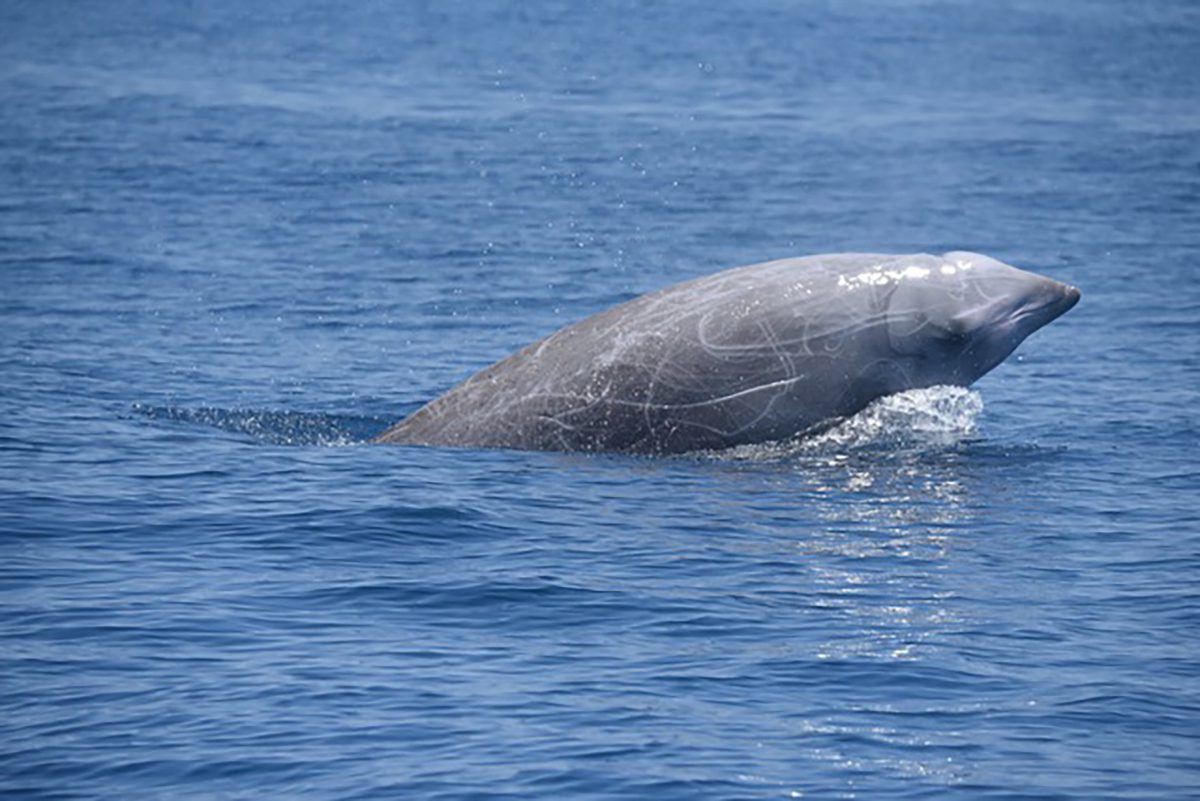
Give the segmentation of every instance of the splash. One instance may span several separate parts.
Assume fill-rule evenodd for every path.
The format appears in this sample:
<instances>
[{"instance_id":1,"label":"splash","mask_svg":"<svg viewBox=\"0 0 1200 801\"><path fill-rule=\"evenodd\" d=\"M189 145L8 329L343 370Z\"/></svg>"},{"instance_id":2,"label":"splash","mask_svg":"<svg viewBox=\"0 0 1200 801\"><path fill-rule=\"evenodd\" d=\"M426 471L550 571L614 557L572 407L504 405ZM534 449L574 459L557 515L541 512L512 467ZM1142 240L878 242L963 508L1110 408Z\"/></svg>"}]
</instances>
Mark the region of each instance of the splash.
<instances>
[{"instance_id":1,"label":"splash","mask_svg":"<svg viewBox=\"0 0 1200 801\"><path fill-rule=\"evenodd\" d=\"M211 407L188 408L169 406L152 406L135 404L132 411L152 419L172 421L213 427L221 430L245 435L258 442L271 445L336 447L360 444L370 440L387 427L390 421L375 417L282 411L242 409L227 409Z\"/></svg>"},{"instance_id":2,"label":"splash","mask_svg":"<svg viewBox=\"0 0 1200 801\"><path fill-rule=\"evenodd\" d=\"M936 386L906 391L878 399L862 411L820 432L780 442L738 447L710 455L723 459L769 461L801 456L822 456L839 453L873 451L904 451L943 448L954 445L974 435L977 429L976 421L984 406L982 396L977 392L963 387Z\"/></svg>"},{"instance_id":3,"label":"splash","mask_svg":"<svg viewBox=\"0 0 1200 801\"><path fill-rule=\"evenodd\" d=\"M980 393L960 387L940 386L912 390L878 399L861 412L820 432L779 442L743 446L698 454L702 459L764 461L855 452L920 450L954 445L973 435L983 403ZM204 426L243 435L263 444L276 445L337 447L368 443L395 421L391 418L354 415L208 407L155 406L135 404L132 411L148 418Z\"/></svg>"}]
</instances>

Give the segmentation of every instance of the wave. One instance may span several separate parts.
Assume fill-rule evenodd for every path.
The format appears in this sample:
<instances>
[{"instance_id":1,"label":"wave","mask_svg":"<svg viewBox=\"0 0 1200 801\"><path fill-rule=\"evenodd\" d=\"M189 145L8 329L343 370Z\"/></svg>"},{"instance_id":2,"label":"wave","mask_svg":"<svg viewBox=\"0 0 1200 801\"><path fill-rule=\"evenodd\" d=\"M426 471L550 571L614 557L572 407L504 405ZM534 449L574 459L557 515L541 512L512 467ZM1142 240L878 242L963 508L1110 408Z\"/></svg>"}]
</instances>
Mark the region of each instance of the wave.
<instances>
[{"instance_id":1,"label":"wave","mask_svg":"<svg viewBox=\"0 0 1200 801\"><path fill-rule=\"evenodd\" d=\"M742 446L699 454L703 459L769 461L852 452L925 450L956 445L976 434L976 419L984 407L980 393L960 387L938 386L912 390L878 399L861 412L815 434L801 435L785 441ZM148 418L208 426L247 436L263 444L336 447L368 443L396 421L392 417L208 407L191 408L135 404L132 410Z\"/></svg>"}]
</instances>

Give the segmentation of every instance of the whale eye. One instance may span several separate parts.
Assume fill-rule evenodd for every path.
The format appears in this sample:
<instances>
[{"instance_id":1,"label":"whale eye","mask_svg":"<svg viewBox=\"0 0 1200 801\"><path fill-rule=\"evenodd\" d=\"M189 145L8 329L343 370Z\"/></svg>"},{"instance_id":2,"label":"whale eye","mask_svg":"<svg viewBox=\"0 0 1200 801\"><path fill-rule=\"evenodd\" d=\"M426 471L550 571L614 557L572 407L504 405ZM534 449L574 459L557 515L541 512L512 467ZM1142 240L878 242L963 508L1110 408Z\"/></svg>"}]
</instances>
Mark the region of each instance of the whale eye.
<instances>
[{"instance_id":1,"label":"whale eye","mask_svg":"<svg viewBox=\"0 0 1200 801\"><path fill-rule=\"evenodd\" d=\"M965 321L958 317L953 317L944 323L937 324L931 323L936 332L939 339L950 344L958 344L966 341L968 337Z\"/></svg>"}]
</instances>

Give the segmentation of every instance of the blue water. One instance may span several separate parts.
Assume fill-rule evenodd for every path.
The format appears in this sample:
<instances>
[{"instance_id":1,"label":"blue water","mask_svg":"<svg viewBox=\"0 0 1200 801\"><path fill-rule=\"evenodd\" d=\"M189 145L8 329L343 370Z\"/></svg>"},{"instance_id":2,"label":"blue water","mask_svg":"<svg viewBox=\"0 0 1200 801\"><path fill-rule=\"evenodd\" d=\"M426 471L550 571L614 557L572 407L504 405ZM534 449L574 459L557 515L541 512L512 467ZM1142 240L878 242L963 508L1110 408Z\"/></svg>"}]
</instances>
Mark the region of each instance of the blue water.
<instances>
[{"instance_id":1,"label":"blue water","mask_svg":"<svg viewBox=\"0 0 1200 801\"><path fill-rule=\"evenodd\" d=\"M964 2L522 3L114 2L6 2L0 9L0 790L2 798L575 799L1173 799L1200 796L1200 8L1191 2ZM734 265L814 252L976 250L1082 287L1083 300L969 392L936 391L883 404L806 447L666 459L369 446L368 438L470 373L555 328L642 292Z\"/></svg>"}]
</instances>

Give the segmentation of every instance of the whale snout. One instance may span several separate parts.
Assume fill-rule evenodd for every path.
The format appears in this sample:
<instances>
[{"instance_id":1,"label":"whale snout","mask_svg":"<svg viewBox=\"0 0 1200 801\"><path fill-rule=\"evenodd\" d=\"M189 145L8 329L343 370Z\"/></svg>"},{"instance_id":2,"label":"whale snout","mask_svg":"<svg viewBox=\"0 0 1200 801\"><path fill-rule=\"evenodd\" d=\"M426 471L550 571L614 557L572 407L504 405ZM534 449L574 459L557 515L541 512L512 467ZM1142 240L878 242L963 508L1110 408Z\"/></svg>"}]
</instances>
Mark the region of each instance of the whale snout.
<instances>
[{"instance_id":1,"label":"whale snout","mask_svg":"<svg viewBox=\"0 0 1200 801\"><path fill-rule=\"evenodd\" d=\"M996 263L990 271L979 274L975 285L977 292L986 299L983 303L971 306L955 320L960 329L970 332L968 347L963 351L958 367L959 373L968 384L985 374L1005 359L1030 335L1063 315L1079 302L1082 293L1077 287L1034 273Z\"/></svg>"},{"instance_id":2,"label":"whale snout","mask_svg":"<svg viewBox=\"0 0 1200 801\"><path fill-rule=\"evenodd\" d=\"M988 337L1015 338L1014 346L1030 334L1066 313L1080 301L1081 293L1077 287L1037 274L1009 268L997 282L983 286L981 292L987 299L984 303L970 306L962 315L965 329L977 331Z\"/></svg>"},{"instance_id":3,"label":"whale snout","mask_svg":"<svg viewBox=\"0 0 1200 801\"><path fill-rule=\"evenodd\" d=\"M1081 297L1081 292L1077 287L1067 284L1061 284L1064 306L1062 314L1074 307L1079 301Z\"/></svg>"},{"instance_id":4,"label":"whale snout","mask_svg":"<svg viewBox=\"0 0 1200 801\"><path fill-rule=\"evenodd\" d=\"M1033 304L1033 311L1037 313L1037 327L1044 326L1068 311L1078 303L1081 297L1081 291L1075 286L1044 277L1039 277L1043 285L1039 299Z\"/></svg>"}]
</instances>

